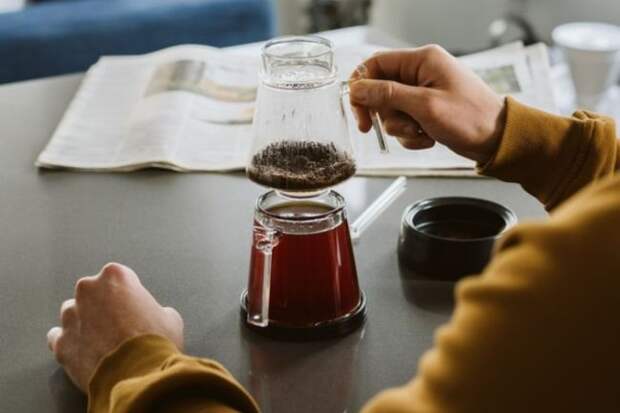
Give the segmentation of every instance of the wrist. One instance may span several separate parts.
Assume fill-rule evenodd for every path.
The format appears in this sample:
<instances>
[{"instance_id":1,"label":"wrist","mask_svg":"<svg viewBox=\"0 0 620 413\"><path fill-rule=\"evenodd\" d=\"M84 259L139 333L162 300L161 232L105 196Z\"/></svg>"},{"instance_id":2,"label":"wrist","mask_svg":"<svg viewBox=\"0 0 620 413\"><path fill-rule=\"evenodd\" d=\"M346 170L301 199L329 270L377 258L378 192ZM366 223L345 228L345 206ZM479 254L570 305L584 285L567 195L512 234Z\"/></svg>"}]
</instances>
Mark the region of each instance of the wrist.
<instances>
[{"instance_id":1,"label":"wrist","mask_svg":"<svg viewBox=\"0 0 620 413\"><path fill-rule=\"evenodd\" d=\"M506 115L507 109L506 98L502 97L498 97L497 105L493 115L490 119L487 133L475 160L479 165L483 165L489 162L493 158L499 147L500 142L506 126Z\"/></svg>"}]
</instances>

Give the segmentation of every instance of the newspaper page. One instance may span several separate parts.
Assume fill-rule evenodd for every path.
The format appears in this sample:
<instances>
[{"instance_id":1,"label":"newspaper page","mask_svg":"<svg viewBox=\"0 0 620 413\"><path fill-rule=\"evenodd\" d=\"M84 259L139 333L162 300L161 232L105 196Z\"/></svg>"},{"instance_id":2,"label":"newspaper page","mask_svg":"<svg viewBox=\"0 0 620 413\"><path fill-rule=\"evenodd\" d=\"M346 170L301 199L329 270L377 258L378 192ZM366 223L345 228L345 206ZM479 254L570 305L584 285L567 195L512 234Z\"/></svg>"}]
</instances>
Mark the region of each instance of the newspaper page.
<instances>
[{"instance_id":1,"label":"newspaper page","mask_svg":"<svg viewBox=\"0 0 620 413\"><path fill-rule=\"evenodd\" d=\"M157 167L183 171L223 171L239 169L244 165L249 142L257 81L258 59L245 56L232 56L217 49L203 46L179 46L142 56L104 57L89 70L80 88L49 143L37 160L37 165L43 167L60 167L96 171L127 171L149 167Z\"/></svg>"},{"instance_id":2,"label":"newspaper page","mask_svg":"<svg viewBox=\"0 0 620 413\"><path fill-rule=\"evenodd\" d=\"M104 57L89 70L79 90L49 143L35 163L41 167L57 167L96 171L127 171L149 167L156 167L182 171L230 171L244 168L253 134L251 126L258 79L258 56L234 55L212 47L187 45L169 48L148 55ZM500 94L512 95L528 104L555 111L546 49L542 44L524 48L520 42L462 58L463 62L475 71ZM402 148L394 138L388 138L390 154L380 154L375 136L359 133L348 108L349 129L353 142L359 173L365 175L474 175L474 163L438 144L428 150L412 151ZM360 62L382 48L371 44L335 50L341 80L345 80Z\"/></svg>"},{"instance_id":3,"label":"newspaper page","mask_svg":"<svg viewBox=\"0 0 620 413\"><path fill-rule=\"evenodd\" d=\"M478 75L498 93L502 95L510 95L523 102L547 111L557 113L558 109L554 99L548 51L546 45L539 43L525 48L519 41L498 48L462 57L459 59L475 71Z\"/></svg>"}]
</instances>

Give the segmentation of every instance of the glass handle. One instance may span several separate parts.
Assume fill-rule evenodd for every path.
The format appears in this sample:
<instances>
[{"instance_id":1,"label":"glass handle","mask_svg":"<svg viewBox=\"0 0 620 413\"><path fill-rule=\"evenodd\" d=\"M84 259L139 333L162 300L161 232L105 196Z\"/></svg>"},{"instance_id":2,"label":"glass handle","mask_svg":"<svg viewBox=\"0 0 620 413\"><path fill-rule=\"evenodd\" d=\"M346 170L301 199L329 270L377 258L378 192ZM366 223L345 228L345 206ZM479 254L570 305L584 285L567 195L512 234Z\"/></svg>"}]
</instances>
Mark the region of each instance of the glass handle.
<instances>
[{"instance_id":1,"label":"glass handle","mask_svg":"<svg viewBox=\"0 0 620 413\"><path fill-rule=\"evenodd\" d=\"M256 249L261 252L263 256L262 275L260 294L256 294L260 297L260 306L252 305L248 305L247 318L248 323L261 327L266 327L269 323L269 307L271 279L271 273L273 250L278 242L278 235L277 231L272 230L261 227L255 227L256 245Z\"/></svg>"},{"instance_id":2,"label":"glass handle","mask_svg":"<svg viewBox=\"0 0 620 413\"><path fill-rule=\"evenodd\" d=\"M388 154L389 150L385 136L386 136L380 115L375 110L369 110L369 113L372 124L372 127L375 133L381 154ZM363 64L358 65L355 72L358 75L357 80L367 78L367 67ZM351 81L343 81L341 89L342 89L342 95L345 96L350 93L350 83L357 81L355 80Z\"/></svg>"},{"instance_id":3,"label":"glass handle","mask_svg":"<svg viewBox=\"0 0 620 413\"><path fill-rule=\"evenodd\" d=\"M380 116L376 111L370 111L370 116L372 123L373 131L374 129L377 139L379 145L380 153L385 154L389 154L389 151L385 137L385 134Z\"/></svg>"}]
</instances>

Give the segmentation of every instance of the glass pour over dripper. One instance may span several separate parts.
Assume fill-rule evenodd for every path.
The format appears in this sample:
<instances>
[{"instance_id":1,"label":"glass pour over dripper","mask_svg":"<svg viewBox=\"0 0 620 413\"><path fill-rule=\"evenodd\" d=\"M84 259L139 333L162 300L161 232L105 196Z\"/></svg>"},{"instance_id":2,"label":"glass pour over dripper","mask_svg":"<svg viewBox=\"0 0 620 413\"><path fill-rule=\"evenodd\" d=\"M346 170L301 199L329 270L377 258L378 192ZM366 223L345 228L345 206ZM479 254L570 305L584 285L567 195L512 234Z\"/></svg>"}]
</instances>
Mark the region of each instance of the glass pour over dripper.
<instances>
[{"instance_id":1,"label":"glass pour over dripper","mask_svg":"<svg viewBox=\"0 0 620 413\"><path fill-rule=\"evenodd\" d=\"M273 39L263 47L262 54L261 80L257 93L256 112L254 118L254 136L247 169L247 176L256 183L275 189L289 196L298 197L314 196L354 175L356 169L342 96L348 92L347 84L339 81L331 42L317 36L291 36Z\"/></svg>"}]
</instances>

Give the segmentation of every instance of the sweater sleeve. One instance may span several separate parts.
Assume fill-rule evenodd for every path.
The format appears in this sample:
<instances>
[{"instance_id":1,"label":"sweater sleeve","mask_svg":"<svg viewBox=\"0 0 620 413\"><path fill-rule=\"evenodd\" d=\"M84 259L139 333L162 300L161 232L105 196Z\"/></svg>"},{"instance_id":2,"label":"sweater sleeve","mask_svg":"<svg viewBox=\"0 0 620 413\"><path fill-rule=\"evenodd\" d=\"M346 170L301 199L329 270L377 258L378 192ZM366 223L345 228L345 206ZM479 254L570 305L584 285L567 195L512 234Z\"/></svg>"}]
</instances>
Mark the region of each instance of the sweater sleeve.
<instances>
[{"instance_id":1,"label":"sweater sleeve","mask_svg":"<svg viewBox=\"0 0 620 413\"><path fill-rule=\"evenodd\" d=\"M223 366L211 360L191 357L181 354L171 342L161 337L153 335L143 335L128 340L102 360L89 384L89 413L137 413L142 412L181 413L228 413L237 412L257 413L259 409L254 400Z\"/></svg>"},{"instance_id":2,"label":"sweater sleeve","mask_svg":"<svg viewBox=\"0 0 620 413\"><path fill-rule=\"evenodd\" d=\"M615 124L612 119L583 111L576 112L572 117L563 117L550 114L524 105L509 97L507 103L506 126L497 151L490 161L484 165L479 165L478 171L482 174L521 184L525 190L541 201L549 211L590 183L612 174L620 165L618 154Z\"/></svg>"},{"instance_id":3,"label":"sweater sleeve","mask_svg":"<svg viewBox=\"0 0 620 413\"><path fill-rule=\"evenodd\" d=\"M451 321L436 332L434 347L421 358L416 377L407 385L381 393L368 403L362 413L432 413L499 412L506 413L529 412L605 412L620 411L620 393L618 389L617 373L620 369L620 325L617 318L620 308L620 177L612 177L584 190L554 210L548 221L525 223L514 228L500 242L495 256L482 275L464 279L456 287L456 307Z\"/></svg>"}]
</instances>

